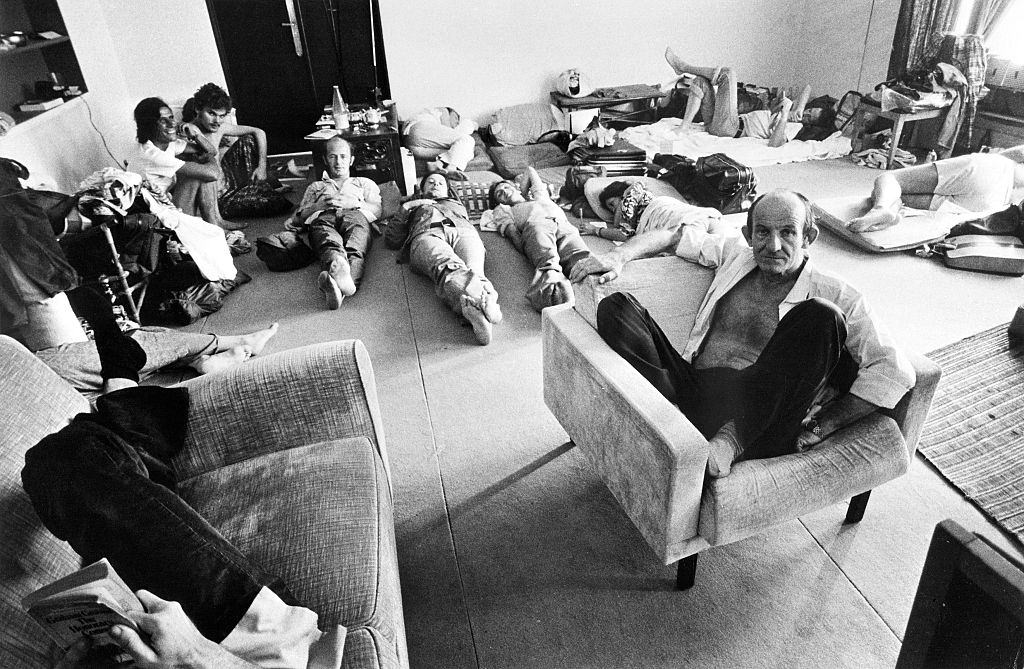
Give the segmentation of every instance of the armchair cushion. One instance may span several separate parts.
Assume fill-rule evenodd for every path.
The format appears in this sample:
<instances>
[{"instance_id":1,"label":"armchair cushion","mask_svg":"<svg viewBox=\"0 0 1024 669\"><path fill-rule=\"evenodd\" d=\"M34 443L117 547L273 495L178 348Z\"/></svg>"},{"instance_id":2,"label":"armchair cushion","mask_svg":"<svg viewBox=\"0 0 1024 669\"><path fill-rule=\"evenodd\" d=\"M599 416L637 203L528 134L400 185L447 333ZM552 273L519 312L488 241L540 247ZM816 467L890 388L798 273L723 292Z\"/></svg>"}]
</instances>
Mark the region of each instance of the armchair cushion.
<instances>
[{"instance_id":1,"label":"armchair cushion","mask_svg":"<svg viewBox=\"0 0 1024 669\"><path fill-rule=\"evenodd\" d=\"M398 658L404 653L404 632L393 624L402 620L400 590L391 502L383 463L374 445L365 437L353 437L263 454L197 476L179 483L181 496L244 553L269 572L281 577L299 601L319 614L321 626L342 624L349 629L345 650L346 667L360 644L372 641L385 666L399 666Z\"/></svg>"}]
</instances>

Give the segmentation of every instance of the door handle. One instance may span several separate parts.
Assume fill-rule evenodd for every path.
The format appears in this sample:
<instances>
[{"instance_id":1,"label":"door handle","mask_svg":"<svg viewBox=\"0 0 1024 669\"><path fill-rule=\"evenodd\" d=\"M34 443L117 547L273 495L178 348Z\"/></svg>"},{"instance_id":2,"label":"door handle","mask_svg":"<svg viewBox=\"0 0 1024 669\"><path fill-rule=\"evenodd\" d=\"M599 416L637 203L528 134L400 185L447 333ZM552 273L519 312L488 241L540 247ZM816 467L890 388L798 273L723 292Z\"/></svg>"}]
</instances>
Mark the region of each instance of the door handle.
<instances>
[{"instance_id":1,"label":"door handle","mask_svg":"<svg viewBox=\"0 0 1024 669\"><path fill-rule=\"evenodd\" d=\"M295 52L298 57L303 56L303 47L295 10L294 0L285 0L286 8L289 20L287 23L283 23L280 25L290 27Z\"/></svg>"}]
</instances>

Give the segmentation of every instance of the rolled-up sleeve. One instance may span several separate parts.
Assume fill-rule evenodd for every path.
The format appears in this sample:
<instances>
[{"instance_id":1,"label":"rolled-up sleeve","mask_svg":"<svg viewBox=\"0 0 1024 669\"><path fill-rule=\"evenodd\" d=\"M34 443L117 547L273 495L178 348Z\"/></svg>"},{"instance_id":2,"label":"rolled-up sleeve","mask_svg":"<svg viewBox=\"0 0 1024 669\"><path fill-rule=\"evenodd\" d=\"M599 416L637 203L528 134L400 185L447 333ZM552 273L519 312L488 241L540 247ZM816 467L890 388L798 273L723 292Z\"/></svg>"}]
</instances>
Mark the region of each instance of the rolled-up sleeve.
<instances>
[{"instance_id":1,"label":"rolled-up sleeve","mask_svg":"<svg viewBox=\"0 0 1024 669\"><path fill-rule=\"evenodd\" d=\"M848 333L846 347L859 368L858 374L850 389L851 393L871 403L884 408L893 408L916 383L916 376L912 365L889 334L877 321L862 295L850 286L843 286L835 301L846 316Z\"/></svg>"}]
</instances>

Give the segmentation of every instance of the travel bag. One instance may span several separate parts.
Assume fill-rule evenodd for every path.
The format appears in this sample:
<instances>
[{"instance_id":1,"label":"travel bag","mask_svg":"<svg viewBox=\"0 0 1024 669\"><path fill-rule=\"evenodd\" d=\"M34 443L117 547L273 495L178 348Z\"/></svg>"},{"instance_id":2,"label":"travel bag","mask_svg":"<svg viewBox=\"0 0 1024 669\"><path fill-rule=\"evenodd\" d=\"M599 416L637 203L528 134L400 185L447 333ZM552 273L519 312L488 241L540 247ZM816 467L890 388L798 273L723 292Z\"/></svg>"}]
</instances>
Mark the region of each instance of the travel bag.
<instances>
[{"instance_id":1,"label":"travel bag","mask_svg":"<svg viewBox=\"0 0 1024 669\"><path fill-rule=\"evenodd\" d=\"M736 161L723 153L716 153L698 158L694 166L694 176L687 191L682 194L700 206L714 207L724 214L736 213L748 210L756 197L757 179L753 169Z\"/></svg>"}]
</instances>

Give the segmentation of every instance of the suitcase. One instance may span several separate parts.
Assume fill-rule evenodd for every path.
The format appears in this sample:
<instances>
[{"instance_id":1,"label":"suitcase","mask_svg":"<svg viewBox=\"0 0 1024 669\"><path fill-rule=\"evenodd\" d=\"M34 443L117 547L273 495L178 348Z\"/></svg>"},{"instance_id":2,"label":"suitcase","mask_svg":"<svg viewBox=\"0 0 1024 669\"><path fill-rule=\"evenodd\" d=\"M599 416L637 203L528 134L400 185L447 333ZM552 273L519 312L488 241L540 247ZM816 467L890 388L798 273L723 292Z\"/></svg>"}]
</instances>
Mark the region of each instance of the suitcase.
<instances>
[{"instance_id":1,"label":"suitcase","mask_svg":"<svg viewBox=\"0 0 1024 669\"><path fill-rule=\"evenodd\" d=\"M1014 276L1024 276L1024 245L1018 237L1009 235L989 235L967 234L947 237L936 247L944 251L944 263L951 268Z\"/></svg>"}]
</instances>

